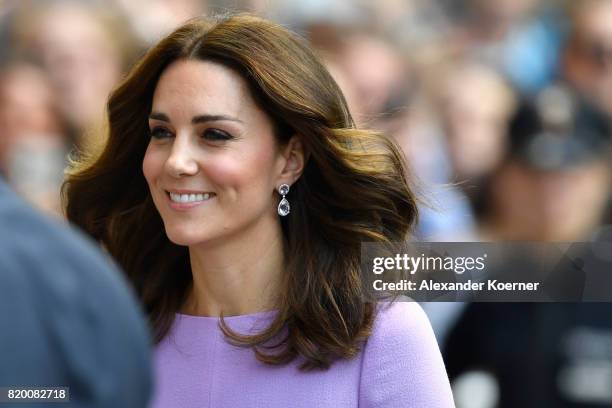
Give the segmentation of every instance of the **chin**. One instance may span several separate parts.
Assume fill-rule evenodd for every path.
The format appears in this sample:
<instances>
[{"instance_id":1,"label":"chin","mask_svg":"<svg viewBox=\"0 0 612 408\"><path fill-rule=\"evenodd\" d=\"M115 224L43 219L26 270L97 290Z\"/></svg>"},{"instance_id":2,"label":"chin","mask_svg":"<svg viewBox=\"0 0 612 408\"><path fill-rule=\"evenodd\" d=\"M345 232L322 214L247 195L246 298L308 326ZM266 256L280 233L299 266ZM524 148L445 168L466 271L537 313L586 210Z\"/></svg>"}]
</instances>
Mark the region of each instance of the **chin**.
<instances>
[{"instance_id":1,"label":"chin","mask_svg":"<svg viewBox=\"0 0 612 408\"><path fill-rule=\"evenodd\" d=\"M172 228L166 228L166 234L169 240L175 244L182 246L189 246L206 241L206 237L202 235L201 231L196 232L194 231L186 231L182 229Z\"/></svg>"}]
</instances>

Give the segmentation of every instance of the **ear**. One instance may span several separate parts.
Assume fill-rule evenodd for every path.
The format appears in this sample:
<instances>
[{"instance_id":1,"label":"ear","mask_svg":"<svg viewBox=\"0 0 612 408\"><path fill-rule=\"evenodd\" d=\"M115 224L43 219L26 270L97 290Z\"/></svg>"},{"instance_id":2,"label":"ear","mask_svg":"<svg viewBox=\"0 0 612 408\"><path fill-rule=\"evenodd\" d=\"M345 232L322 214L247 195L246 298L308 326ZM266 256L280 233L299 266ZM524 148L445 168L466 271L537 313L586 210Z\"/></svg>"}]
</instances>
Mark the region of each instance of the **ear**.
<instances>
[{"instance_id":1,"label":"ear","mask_svg":"<svg viewBox=\"0 0 612 408\"><path fill-rule=\"evenodd\" d=\"M284 159L282 168L277 181L277 185L284 184L292 185L298 180L304 170L305 160L305 152L301 141L297 135L294 135L285 146L281 147L281 154Z\"/></svg>"}]
</instances>

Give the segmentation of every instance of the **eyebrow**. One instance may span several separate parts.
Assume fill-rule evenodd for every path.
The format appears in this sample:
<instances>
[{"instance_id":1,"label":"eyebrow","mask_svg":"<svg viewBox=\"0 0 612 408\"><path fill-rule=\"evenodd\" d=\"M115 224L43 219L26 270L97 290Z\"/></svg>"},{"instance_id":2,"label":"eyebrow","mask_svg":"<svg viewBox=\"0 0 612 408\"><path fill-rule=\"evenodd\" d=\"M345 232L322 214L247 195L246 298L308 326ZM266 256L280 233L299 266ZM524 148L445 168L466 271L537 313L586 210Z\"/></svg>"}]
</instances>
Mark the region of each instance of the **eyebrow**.
<instances>
[{"instance_id":1,"label":"eyebrow","mask_svg":"<svg viewBox=\"0 0 612 408\"><path fill-rule=\"evenodd\" d=\"M240 123L244 123L239 119L225 115L219 115L203 114L192 117L191 124L196 124L201 123L219 121L231 121ZM151 112L148 118L170 123L170 119L166 114L158 112Z\"/></svg>"}]
</instances>

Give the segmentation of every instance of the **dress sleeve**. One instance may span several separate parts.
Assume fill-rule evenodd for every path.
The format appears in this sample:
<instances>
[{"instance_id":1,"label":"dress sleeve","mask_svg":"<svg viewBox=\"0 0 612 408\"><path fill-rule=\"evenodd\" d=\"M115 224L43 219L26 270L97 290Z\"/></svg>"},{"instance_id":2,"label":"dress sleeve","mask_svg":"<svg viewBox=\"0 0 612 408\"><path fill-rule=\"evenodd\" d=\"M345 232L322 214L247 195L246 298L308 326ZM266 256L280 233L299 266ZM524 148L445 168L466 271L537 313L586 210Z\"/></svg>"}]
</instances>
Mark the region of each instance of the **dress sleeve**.
<instances>
[{"instance_id":1,"label":"dress sleeve","mask_svg":"<svg viewBox=\"0 0 612 408\"><path fill-rule=\"evenodd\" d=\"M424 408L454 408L454 403L448 378L444 365L433 331L425 314L419 305L414 302L379 303L379 309L372 333L364 347L360 381L359 408L393 408L397 407Z\"/></svg>"}]
</instances>

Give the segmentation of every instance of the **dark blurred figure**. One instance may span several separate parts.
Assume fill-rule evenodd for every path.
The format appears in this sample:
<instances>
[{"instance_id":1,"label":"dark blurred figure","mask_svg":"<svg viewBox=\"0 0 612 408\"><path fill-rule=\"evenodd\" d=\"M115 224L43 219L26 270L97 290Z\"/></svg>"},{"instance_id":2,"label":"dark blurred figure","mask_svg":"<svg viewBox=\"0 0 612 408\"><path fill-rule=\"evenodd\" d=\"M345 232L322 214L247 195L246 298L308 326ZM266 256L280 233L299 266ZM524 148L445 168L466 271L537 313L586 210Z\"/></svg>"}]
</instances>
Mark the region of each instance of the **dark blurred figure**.
<instances>
[{"instance_id":1,"label":"dark blurred figure","mask_svg":"<svg viewBox=\"0 0 612 408\"><path fill-rule=\"evenodd\" d=\"M483 203L482 236L488 240L559 241L573 241L590 240L602 221L610 195L612 184L610 161L610 130L607 117L596 108L585 102L561 85L546 89L535 97L532 103L526 104L519 109L510 126L511 153L492 177Z\"/></svg>"},{"instance_id":2,"label":"dark blurred figure","mask_svg":"<svg viewBox=\"0 0 612 408\"><path fill-rule=\"evenodd\" d=\"M453 385L458 408L472 407L577 408L612 407L612 303L473 303L468 306L447 338L444 349L446 366ZM507 158L490 182L489 199L485 204L485 238L496 241L541 241L564 242L593 240L600 226L606 203L610 195L610 138L607 117L564 87L557 86L544 91L531 101L520 106L510 125L510 150Z\"/></svg>"},{"instance_id":3,"label":"dark blurred figure","mask_svg":"<svg viewBox=\"0 0 612 408\"><path fill-rule=\"evenodd\" d=\"M44 218L15 196L0 179L0 335L0 387L21 388L69 387L70 403L23 403L5 406L29 406L95 408L146 408L152 389L150 354L150 342L143 314L125 281L99 252L81 236Z\"/></svg>"},{"instance_id":4,"label":"dark blurred figure","mask_svg":"<svg viewBox=\"0 0 612 408\"><path fill-rule=\"evenodd\" d=\"M607 303L473 303L468 306L459 322L447 339L444 353L447 370L452 383L457 408L597 408L612 407L612 305Z\"/></svg>"}]
</instances>

